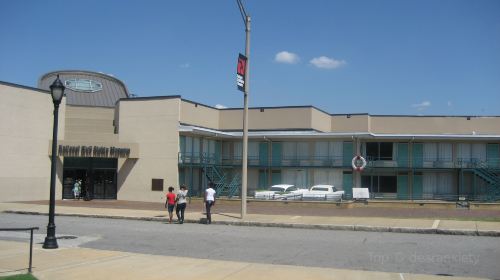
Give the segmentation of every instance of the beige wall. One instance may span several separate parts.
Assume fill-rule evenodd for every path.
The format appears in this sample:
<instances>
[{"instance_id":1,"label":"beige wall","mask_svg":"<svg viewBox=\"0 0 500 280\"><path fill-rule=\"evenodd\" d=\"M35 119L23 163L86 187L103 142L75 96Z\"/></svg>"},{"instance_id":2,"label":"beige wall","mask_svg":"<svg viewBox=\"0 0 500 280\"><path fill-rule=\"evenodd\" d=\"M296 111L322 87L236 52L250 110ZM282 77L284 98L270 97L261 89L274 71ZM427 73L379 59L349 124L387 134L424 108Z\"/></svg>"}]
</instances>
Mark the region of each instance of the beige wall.
<instances>
[{"instance_id":1,"label":"beige wall","mask_svg":"<svg viewBox=\"0 0 500 280\"><path fill-rule=\"evenodd\" d=\"M160 202L164 200L164 192L151 191L151 182L152 178L164 179L164 191L170 185L178 187L178 163L179 135L178 131L180 107L180 98L171 98L173 99L120 101L120 124L119 138L120 142L131 142L139 144L139 159L120 160L118 174L118 199L123 200L150 201Z\"/></svg>"},{"instance_id":2,"label":"beige wall","mask_svg":"<svg viewBox=\"0 0 500 280\"><path fill-rule=\"evenodd\" d=\"M99 107L77 106L66 105L65 132L65 136L64 141L59 141L58 145L81 146L100 146L109 147L130 148L130 153L129 158L138 158L139 154L138 143L131 143L119 142L118 134L115 134L114 118L119 116L118 115L119 110L114 108ZM116 123L118 123L118 119L117 117ZM49 149L49 155L51 152Z\"/></svg>"},{"instance_id":3,"label":"beige wall","mask_svg":"<svg viewBox=\"0 0 500 280\"><path fill-rule=\"evenodd\" d=\"M300 107L298 108L264 108L263 112L258 108L249 109L249 129L302 129L314 129L327 132L331 130L331 121L329 115L312 107ZM239 109L231 110L220 110L194 103L181 100L180 113L180 122L183 123L208 128L224 130L235 130L242 129L242 118L243 110Z\"/></svg>"},{"instance_id":4,"label":"beige wall","mask_svg":"<svg viewBox=\"0 0 500 280\"><path fill-rule=\"evenodd\" d=\"M277 107L275 108L264 108L262 113L260 108L253 108L249 110L249 129L258 130L310 129L325 132L361 132L407 134L473 134L500 134L500 117L471 117L469 121L464 117L436 117L414 116L371 116L367 114L355 115L330 115L312 107ZM181 107L180 122L198 126L222 130L241 130L243 109L220 110L200 105L196 107L194 103L181 101Z\"/></svg>"},{"instance_id":5,"label":"beige wall","mask_svg":"<svg viewBox=\"0 0 500 280\"><path fill-rule=\"evenodd\" d=\"M330 132L332 128L332 124L331 117L330 115L320 111L315 108L311 108L311 127L316 130L324 132Z\"/></svg>"},{"instance_id":6,"label":"beige wall","mask_svg":"<svg viewBox=\"0 0 500 280\"><path fill-rule=\"evenodd\" d=\"M500 134L500 117L473 117L469 120L465 117L413 117L391 116L379 117L381 116L371 116L371 132L376 133L391 133L414 134L471 134L474 132L477 134Z\"/></svg>"},{"instance_id":7,"label":"beige wall","mask_svg":"<svg viewBox=\"0 0 500 280\"><path fill-rule=\"evenodd\" d=\"M118 135L114 133L113 121L115 112L115 108L77 106L67 105L66 108L65 140L71 141L92 142L109 142L113 143L118 141Z\"/></svg>"},{"instance_id":8,"label":"beige wall","mask_svg":"<svg viewBox=\"0 0 500 280\"><path fill-rule=\"evenodd\" d=\"M370 129L370 120L368 115L352 115L348 118L346 115L336 115L331 117L332 125L331 123L332 132L368 132Z\"/></svg>"},{"instance_id":9,"label":"beige wall","mask_svg":"<svg viewBox=\"0 0 500 280\"><path fill-rule=\"evenodd\" d=\"M249 129L311 129L311 107L304 107L302 108L275 108L271 109L265 108L263 112L258 109L249 109ZM220 110L220 124L219 126L221 130L225 130L242 129L242 110Z\"/></svg>"},{"instance_id":10,"label":"beige wall","mask_svg":"<svg viewBox=\"0 0 500 280\"><path fill-rule=\"evenodd\" d=\"M208 128L215 129L219 129L219 110L202 105L184 101L185 100L181 100L180 105L180 121L183 123Z\"/></svg>"},{"instance_id":11,"label":"beige wall","mask_svg":"<svg viewBox=\"0 0 500 280\"><path fill-rule=\"evenodd\" d=\"M47 149L52 138L53 124L53 104L50 94L44 92L13 86L0 84L0 153L1 157L0 164L0 201L48 200L50 184L50 159ZM59 111L59 122L58 131L59 139L64 140L65 114L65 100L63 99ZM61 197L61 186L62 166L59 158L56 187L56 199Z\"/></svg>"}]
</instances>

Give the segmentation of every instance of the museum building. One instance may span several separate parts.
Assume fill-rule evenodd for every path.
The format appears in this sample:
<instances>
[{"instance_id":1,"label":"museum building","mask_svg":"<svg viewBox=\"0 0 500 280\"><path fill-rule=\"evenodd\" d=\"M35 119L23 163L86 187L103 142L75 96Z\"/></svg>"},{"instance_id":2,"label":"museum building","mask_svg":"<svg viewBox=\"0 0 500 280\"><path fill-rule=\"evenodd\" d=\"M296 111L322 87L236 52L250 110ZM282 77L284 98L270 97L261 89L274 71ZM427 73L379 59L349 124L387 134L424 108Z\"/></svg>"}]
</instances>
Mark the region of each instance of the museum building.
<instances>
[{"instance_id":1,"label":"museum building","mask_svg":"<svg viewBox=\"0 0 500 280\"><path fill-rule=\"evenodd\" d=\"M132 97L124 83L111 75L80 70L64 70L47 73L41 77L36 88L0 81L0 105L1 109L0 146L0 201L40 200L48 199L49 191L53 106L49 88L58 74L66 89L59 111L56 199L73 198L71 188L76 180L82 180L82 194L92 199L112 199L161 202L168 186L187 185L192 196L201 195L209 182L215 183L219 194L228 197L238 196L241 185L242 141L242 108L220 109L184 99L180 96ZM345 191L347 200L351 197L353 187L368 187L372 199L454 200L461 196L476 200L498 199L500 184L500 116L435 116L344 114L331 114L313 106L281 106L249 108L248 184L249 194L276 184L292 184L303 189L316 184L329 184ZM359 155L366 159L366 166L361 170L352 167L353 159Z\"/></svg>"}]
</instances>

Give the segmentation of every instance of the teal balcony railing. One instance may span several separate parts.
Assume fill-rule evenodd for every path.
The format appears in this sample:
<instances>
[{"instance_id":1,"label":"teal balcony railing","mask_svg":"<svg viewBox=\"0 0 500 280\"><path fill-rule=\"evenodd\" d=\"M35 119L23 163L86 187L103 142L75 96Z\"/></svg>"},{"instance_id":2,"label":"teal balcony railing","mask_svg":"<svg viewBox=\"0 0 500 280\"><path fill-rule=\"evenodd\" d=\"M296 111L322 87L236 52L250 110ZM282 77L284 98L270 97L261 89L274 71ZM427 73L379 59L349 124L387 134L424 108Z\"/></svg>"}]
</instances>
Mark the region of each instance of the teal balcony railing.
<instances>
[{"instance_id":1,"label":"teal balcony railing","mask_svg":"<svg viewBox=\"0 0 500 280\"><path fill-rule=\"evenodd\" d=\"M345 167L343 161L342 157L323 156L301 157L294 156L294 157L287 156L268 158L263 159L258 156L254 156L248 155L248 166L251 167ZM242 160L241 156L218 156L214 154L208 155L204 153L178 153L178 163L181 165L198 165L213 164L225 166L242 166Z\"/></svg>"},{"instance_id":2,"label":"teal balcony railing","mask_svg":"<svg viewBox=\"0 0 500 280\"><path fill-rule=\"evenodd\" d=\"M438 158L432 157L414 157L414 167L417 168L455 168L455 166L453 158L449 157L442 157Z\"/></svg>"},{"instance_id":3,"label":"teal balcony railing","mask_svg":"<svg viewBox=\"0 0 500 280\"><path fill-rule=\"evenodd\" d=\"M376 157L364 156L367 162L366 168L392 168L405 167L409 167L408 161L407 160L403 162L399 160L395 159L391 157Z\"/></svg>"},{"instance_id":4,"label":"teal balcony railing","mask_svg":"<svg viewBox=\"0 0 500 280\"><path fill-rule=\"evenodd\" d=\"M178 163L181 165L195 165L220 164L220 157L217 156L213 154L210 155L205 153L178 153Z\"/></svg>"},{"instance_id":5,"label":"teal balcony railing","mask_svg":"<svg viewBox=\"0 0 500 280\"><path fill-rule=\"evenodd\" d=\"M253 167L343 167L342 157L321 156L307 157L287 156L267 158L260 158L257 156L248 156L248 166ZM234 156L232 157L222 157L222 165L242 165L242 160L241 156Z\"/></svg>"},{"instance_id":6,"label":"teal balcony railing","mask_svg":"<svg viewBox=\"0 0 500 280\"><path fill-rule=\"evenodd\" d=\"M455 168L489 168L496 169L500 168L500 159L498 158L489 158L485 160L477 158L457 158L454 162Z\"/></svg>"},{"instance_id":7,"label":"teal balcony railing","mask_svg":"<svg viewBox=\"0 0 500 280\"><path fill-rule=\"evenodd\" d=\"M344 165L342 156L334 157L336 156L313 156L309 157L291 156L283 156L279 159L274 158L271 162L271 166L276 167L308 167L343 167Z\"/></svg>"},{"instance_id":8,"label":"teal balcony railing","mask_svg":"<svg viewBox=\"0 0 500 280\"><path fill-rule=\"evenodd\" d=\"M438 169L443 168L447 169L462 168L477 168L477 166L500 169L500 158L489 158L485 161L478 158L454 158L408 157L401 157L395 158L389 157L385 158L365 157L367 161L367 168L407 168ZM350 160L345 162L342 156L311 156L307 157L291 156L287 156L264 158L248 155L248 167L255 167L339 167L350 168ZM179 153L178 158L179 165L204 165L209 164L227 166L242 166L242 156L221 156L216 154L198 153Z\"/></svg>"},{"instance_id":9,"label":"teal balcony railing","mask_svg":"<svg viewBox=\"0 0 500 280\"><path fill-rule=\"evenodd\" d=\"M495 168L500 168L500 159L496 158L490 158L486 160L477 158L446 158L442 157L438 158L432 157L412 157L412 159L406 157L390 158L383 158L365 157L367 161L367 167L378 168L407 168L411 167L414 168L433 169L446 168L450 169L459 168L476 168L480 166L482 167Z\"/></svg>"}]
</instances>

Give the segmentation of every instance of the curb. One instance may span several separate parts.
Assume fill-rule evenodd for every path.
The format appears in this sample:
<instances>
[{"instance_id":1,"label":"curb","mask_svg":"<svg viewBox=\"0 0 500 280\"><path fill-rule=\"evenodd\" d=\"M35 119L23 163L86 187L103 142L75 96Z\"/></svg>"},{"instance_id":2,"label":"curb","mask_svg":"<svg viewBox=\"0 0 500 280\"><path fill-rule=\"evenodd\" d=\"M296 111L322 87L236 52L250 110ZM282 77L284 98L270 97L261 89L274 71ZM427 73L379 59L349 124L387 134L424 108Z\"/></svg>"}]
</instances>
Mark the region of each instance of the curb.
<instances>
[{"instance_id":1,"label":"curb","mask_svg":"<svg viewBox=\"0 0 500 280\"><path fill-rule=\"evenodd\" d=\"M318 224L281 223L249 221L213 221L212 224L221 225L244 226L267 227L287 228L308 229L334 230L353 231L376 232L410 233L417 234L431 234L454 235L477 236L500 237L500 231L488 230L475 230L453 229L420 228L402 227L369 226L363 225L340 225ZM55 216L83 217L90 218L96 218L119 219L127 220L150 221L164 221L166 217L142 217L120 216L89 214L77 214L59 213ZM2 213L33 215L42 215L46 216L49 214L32 211L10 210L6 210ZM194 219L186 219L184 223L189 223L204 224L206 220L204 217L198 220Z\"/></svg>"}]
</instances>

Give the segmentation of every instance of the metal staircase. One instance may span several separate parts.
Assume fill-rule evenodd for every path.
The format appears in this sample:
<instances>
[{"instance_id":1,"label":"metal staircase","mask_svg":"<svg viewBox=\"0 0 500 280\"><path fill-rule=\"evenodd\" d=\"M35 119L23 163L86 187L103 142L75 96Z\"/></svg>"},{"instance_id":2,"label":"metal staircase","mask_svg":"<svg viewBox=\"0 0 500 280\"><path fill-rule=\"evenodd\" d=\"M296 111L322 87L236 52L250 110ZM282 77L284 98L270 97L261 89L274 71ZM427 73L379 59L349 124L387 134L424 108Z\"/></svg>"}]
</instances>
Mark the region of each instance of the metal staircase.
<instances>
[{"instance_id":1,"label":"metal staircase","mask_svg":"<svg viewBox=\"0 0 500 280\"><path fill-rule=\"evenodd\" d=\"M203 171L209 182L213 183L216 191L217 196L218 195L220 194L220 190L224 188L224 186L226 183L226 177L223 171L216 166L214 165L210 165L207 164L203 165Z\"/></svg>"},{"instance_id":2,"label":"metal staircase","mask_svg":"<svg viewBox=\"0 0 500 280\"><path fill-rule=\"evenodd\" d=\"M486 190L486 199L490 201L500 199L500 170L489 167L486 163L481 162L476 165L474 169L474 174L483 180L488 184Z\"/></svg>"},{"instance_id":3,"label":"metal staircase","mask_svg":"<svg viewBox=\"0 0 500 280\"><path fill-rule=\"evenodd\" d=\"M223 170L225 169L220 168L215 165L210 164L206 164L203 166L203 170L209 182L213 183L218 197L223 196L227 196L229 199L233 196L238 195L240 189L241 183L241 178L239 173L235 173L232 177L227 175L229 174Z\"/></svg>"},{"instance_id":4,"label":"metal staircase","mask_svg":"<svg viewBox=\"0 0 500 280\"><path fill-rule=\"evenodd\" d=\"M227 195L229 198L236 195L239 195L241 187L241 177L239 172L235 174L232 179L228 186L228 195Z\"/></svg>"}]
</instances>

